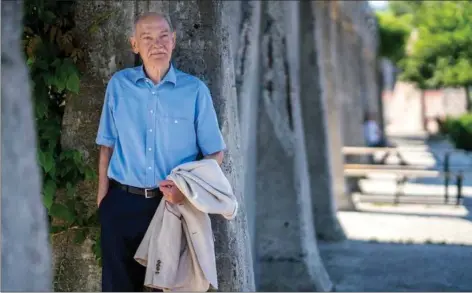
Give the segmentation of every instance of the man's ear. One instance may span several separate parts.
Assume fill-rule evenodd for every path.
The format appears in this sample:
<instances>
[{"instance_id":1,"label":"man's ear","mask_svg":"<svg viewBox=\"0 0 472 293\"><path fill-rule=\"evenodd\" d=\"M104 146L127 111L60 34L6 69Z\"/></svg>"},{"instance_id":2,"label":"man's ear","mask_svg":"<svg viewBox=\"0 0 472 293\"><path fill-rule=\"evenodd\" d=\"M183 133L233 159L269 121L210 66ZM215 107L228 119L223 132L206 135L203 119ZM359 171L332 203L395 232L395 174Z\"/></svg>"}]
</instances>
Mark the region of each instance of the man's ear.
<instances>
[{"instance_id":1,"label":"man's ear","mask_svg":"<svg viewBox=\"0 0 472 293\"><path fill-rule=\"evenodd\" d=\"M174 32L172 33L173 43L173 48L171 49L175 49L176 43L176 32Z\"/></svg>"},{"instance_id":2,"label":"man's ear","mask_svg":"<svg viewBox=\"0 0 472 293\"><path fill-rule=\"evenodd\" d=\"M130 43L133 53L137 54L139 53L137 45L137 42L134 36L133 36L129 38Z\"/></svg>"}]
</instances>

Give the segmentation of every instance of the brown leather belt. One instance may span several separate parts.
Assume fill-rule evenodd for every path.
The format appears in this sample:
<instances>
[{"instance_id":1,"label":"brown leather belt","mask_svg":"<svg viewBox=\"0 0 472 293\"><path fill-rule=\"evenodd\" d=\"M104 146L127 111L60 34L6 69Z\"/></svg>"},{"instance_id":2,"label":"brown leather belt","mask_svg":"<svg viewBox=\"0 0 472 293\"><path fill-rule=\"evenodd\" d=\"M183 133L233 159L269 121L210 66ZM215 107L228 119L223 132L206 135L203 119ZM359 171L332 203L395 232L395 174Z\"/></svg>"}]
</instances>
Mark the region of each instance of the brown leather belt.
<instances>
[{"instance_id":1,"label":"brown leather belt","mask_svg":"<svg viewBox=\"0 0 472 293\"><path fill-rule=\"evenodd\" d=\"M143 196L146 198L153 198L157 196L163 196L162 193L159 188L148 189L135 187L122 184L112 179L110 179L110 187L116 187L130 193Z\"/></svg>"}]
</instances>

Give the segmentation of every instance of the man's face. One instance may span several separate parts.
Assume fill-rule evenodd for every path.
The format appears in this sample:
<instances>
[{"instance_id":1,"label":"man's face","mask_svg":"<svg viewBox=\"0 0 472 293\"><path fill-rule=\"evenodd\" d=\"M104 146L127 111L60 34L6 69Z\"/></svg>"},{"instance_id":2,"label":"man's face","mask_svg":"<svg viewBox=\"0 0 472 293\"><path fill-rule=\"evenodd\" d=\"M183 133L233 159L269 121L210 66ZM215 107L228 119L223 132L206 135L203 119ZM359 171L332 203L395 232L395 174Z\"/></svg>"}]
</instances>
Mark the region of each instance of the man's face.
<instances>
[{"instance_id":1,"label":"man's face","mask_svg":"<svg viewBox=\"0 0 472 293\"><path fill-rule=\"evenodd\" d=\"M172 55L172 52L175 47L175 33L171 32L169 25L164 18L157 16L148 16L137 23L135 30L135 34L131 39L132 48L134 53L140 54L144 64L155 65L163 65L169 63Z\"/></svg>"}]
</instances>

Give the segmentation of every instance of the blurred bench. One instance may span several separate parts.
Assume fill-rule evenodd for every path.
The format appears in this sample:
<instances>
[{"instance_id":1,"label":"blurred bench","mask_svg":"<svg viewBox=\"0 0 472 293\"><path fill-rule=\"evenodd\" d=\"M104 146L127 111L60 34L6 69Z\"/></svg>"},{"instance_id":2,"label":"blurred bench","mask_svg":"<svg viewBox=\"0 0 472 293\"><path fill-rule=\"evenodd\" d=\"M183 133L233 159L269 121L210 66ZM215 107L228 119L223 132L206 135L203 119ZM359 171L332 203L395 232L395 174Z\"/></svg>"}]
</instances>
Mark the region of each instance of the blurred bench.
<instances>
[{"instance_id":1,"label":"blurred bench","mask_svg":"<svg viewBox=\"0 0 472 293\"><path fill-rule=\"evenodd\" d=\"M444 203L448 205L449 199L449 178L455 178L457 191L456 200L456 205L460 205L462 198L462 189L463 177L464 175L462 171L454 172L449 171L447 172L435 170L429 170L422 166L408 166L382 165L360 164L344 164L344 175L347 177L366 177L373 174L383 174L396 175L396 189L394 195L394 203L398 205L400 197L405 195L404 190L404 186L408 179L415 178L432 178L445 177L445 182Z\"/></svg>"},{"instance_id":2,"label":"blurred bench","mask_svg":"<svg viewBox=\"0 0 472 293\"><path fill-rule=\"evenodd\" d=\"M387 152L396 155L401 161L400 152L415 153L423 153L427 152L432 154L435 158L438 164L442 167L442 171L430 170L427 166L397 165L352 164L345 164L345 177L364 177L369 173L392 174L392 171L401 178L398 179L400 188L405 181L409 178L432 178L443 177L445 190L444 195L444 202L449 203L449 187L451 179L456 178L457 191L456 204L459 204L462 197L462 187L464 172L464 167L470 167L468 164L459 166L450 166L450 158L455 154L464 152L460 150L450 150L441 154L443 158L439 158L439 155L434 153L427 148L417 147L376 147L354 146L345 146L342 150L343 155L372 155L378 152ZM452 171L450 167L459 167L459 170Z\"/></svg>"},{"instance_id":3,"label":"blurred bench","mask_svg":"<svg viewBox=\"0 0 472 293\"><path fill-rule=\"evenodd\" d=\"M346 146L342 148L342 153L345 155L360 155L373 154L373 153L381 151L382 152L386 152L397 153L401 151L404 152L410 152L415 151L413 152L425 151L414 147L408 148L410 147L400 147L402 148L394 147L362 147Z\"/></svg>"},{"instance_id":4,"label":"blurred bench","mask_svg":"<svg viewBox=\"0 0 472 293\"><path fill-rule=\"evenodd\" d=\"M418 148L405 148L403 147L400 149L396 147L360 147L346 146L348 147L343 147L342 151L343 155L365 155L372 156L378 152L383 152L387 153L385 157L395 156L400 161L400 165L407 165L406 163L400 154L400 151L403 152L419 151Z\"/></svg>"}]
</instances>

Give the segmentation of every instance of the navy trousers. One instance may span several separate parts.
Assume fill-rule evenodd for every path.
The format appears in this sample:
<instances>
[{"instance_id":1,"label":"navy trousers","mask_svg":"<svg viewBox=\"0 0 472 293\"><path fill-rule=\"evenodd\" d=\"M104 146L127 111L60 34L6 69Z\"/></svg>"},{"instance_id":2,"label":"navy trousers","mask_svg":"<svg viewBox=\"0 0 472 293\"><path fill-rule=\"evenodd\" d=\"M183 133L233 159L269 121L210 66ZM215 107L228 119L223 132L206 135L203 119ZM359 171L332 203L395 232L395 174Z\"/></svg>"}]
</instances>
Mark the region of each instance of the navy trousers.
<instances>
[{"instance_id":1,"label":"navy trousers","mask_svg":"<svg viewBox=\"0 0 472 293\"><path fill-rule=\"evenodd\" d=\"M145 267L141 265L134 260L134 255L149 225L162 197L146 198L143 196L130 193L116 187L110 189L100 204L99 209L99 214L101 226L102 273L102 292L142 292L145 274Z\"/></svg>"}]
</instances>

